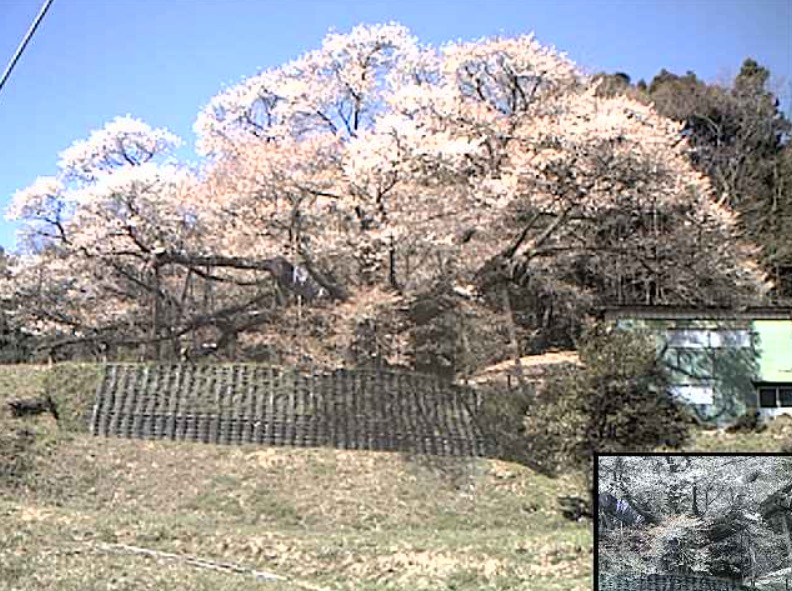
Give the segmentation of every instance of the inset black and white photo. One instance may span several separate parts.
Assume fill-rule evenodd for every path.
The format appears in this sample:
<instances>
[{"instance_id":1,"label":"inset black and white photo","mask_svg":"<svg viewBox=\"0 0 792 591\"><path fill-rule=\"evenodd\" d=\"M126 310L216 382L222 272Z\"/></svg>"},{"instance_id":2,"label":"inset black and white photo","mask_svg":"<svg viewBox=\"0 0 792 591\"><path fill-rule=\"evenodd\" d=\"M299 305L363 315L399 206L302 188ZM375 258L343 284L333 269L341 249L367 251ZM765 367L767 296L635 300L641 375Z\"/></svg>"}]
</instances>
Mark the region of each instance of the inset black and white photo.
<instances>
[{"instance_id":1,"label":"inset black and white photo","mask_svg":"<svg viewBox=\"0 0 792 591\"><path fill-rule=\"evenodd\" d=\"M667 588L685 591L727 591L755 588L767 591L792 591L792 455L668 455L647 455L598 455L596 465L597 489L596 571L599 591L660 591Z\"/></svg>"}]
</instances>

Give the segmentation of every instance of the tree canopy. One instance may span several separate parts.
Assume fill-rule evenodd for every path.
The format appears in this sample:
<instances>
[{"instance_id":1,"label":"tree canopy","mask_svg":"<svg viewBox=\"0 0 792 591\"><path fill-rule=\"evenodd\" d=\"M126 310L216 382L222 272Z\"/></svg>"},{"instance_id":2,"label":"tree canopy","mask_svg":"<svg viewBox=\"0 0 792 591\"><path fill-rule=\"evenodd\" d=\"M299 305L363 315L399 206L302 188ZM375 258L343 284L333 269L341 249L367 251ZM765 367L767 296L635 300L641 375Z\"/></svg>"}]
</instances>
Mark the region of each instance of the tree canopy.
<instances>
[{"instance_id":1,"label":"tree canopy","mask_svg":"<svg viewBox=\"0 0 792 591\"><path fill-rule=\"evenodd\" d=\"M750 57L743 62L739 72L730 84L706 83L690 71L682 76L663 70L647 85L630 85L629 77L619 74L603 76L603 88L611 95L626 94L638 100L650 101L658 113L682 124L682 133L688 138L690 147L689 157L696 169L706 174L711 181L718 201L728 205L738 214L738 224L749 238L762 248L759 258L774 283L773 297L779 301L789 301L792 296L792 244L788 230L792 222L792 187L790 183L792 150L789 140L792 124L781 110L779 101L769 87L770 72Z\"/></svg>"},{"instance_id":2,"label":"tree canopy","mask_svg":"<svg viewBox=\"0 0 792 591\"><path fill-rule=\"evenodd\" d=\"M57 176L38 179L15 195L7 216L22 223L22 247L2 288L14 322L57 349L79 341L111 355L142 344L149 358L199 355L210 350L232 356L262 355L273 349L326 362L338 361L355 340L356 328L363 321L383 327L381 356L396 364L413 355L417 328L408 315L394 313L441 286L456 296L460 317L497 317L504 309L516 349L528 330L518 319L527 301L542 302L538 316L567 315L573 327L597 305L642 303L703 305L753 302L770 287L757 264L758 249L744 239L730 200L722 199L709 178L690 161L697 142L682 136L680 125L651 106L624 94L600 94L601 81L588 76L563 54L528 35L449 43L437 48L420 43L405 27L393 23L328 34L317 48L281 66L265 70L217 94L199 113L194 126L204 160L193 170L170 159L169 152L180 139L131 117L118 118L61 152Z\"/></svg>"}]
</instances>

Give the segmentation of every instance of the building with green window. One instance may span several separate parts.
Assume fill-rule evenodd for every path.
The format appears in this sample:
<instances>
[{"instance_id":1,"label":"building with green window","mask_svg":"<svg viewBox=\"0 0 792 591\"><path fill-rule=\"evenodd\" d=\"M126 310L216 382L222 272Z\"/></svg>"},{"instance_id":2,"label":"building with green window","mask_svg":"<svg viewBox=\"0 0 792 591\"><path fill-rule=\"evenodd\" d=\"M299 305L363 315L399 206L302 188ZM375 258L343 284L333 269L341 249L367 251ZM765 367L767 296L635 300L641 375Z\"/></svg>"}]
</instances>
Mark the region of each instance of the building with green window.
<instances>
[{"instance_id":1,"label":"building with green window","mask_svg":"<svg viewBox=\"0 0 792 591\"><path fill-rule=\"evenodd\" d=\"M670 373L673 393L690 405L701 419L717 424L731 423L740 415L758 410L763 417L792 414L792 308L750 308L740 311L721 309L691 309L660 307L613 308L606 312L606 318L622 328L646 332L654 336L658 351Z\"/></svg>"}]
</instances>

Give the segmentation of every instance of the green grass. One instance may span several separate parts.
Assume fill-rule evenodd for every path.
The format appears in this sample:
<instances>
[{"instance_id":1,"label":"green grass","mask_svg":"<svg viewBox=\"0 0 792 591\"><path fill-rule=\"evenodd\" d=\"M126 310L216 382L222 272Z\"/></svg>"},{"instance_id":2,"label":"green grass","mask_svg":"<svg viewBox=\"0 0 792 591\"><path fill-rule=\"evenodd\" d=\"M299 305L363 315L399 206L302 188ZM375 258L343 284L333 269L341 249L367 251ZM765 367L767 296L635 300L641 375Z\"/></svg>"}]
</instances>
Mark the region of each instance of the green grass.
<instances>
[{"instance_id":1,"label":"green grass","mask_svg":"<svg viewBox=\"0 0 792 591\"><path fill-rule=\"evenodd\" d=\"M65 365L52 368L0 367L0 456L24 460L13 473L0 472L0 590L196 589L231 590L265 589L278 591L313 588L372 591L420 590L520 590L577 591L591 588L592 540L589 522L571 523L557 512L556 496L582 494L582 481L572 474L550 479L517 464L493 460L428 458L387 453L316 449L237 447L95 438L84 432L99 374L95 366ZM691 450L777 451L788 432L773 428L767 433L742 435L697 433ZM134 554L112 544L139 547L272 572L287 577L283 582L262 582L248 575L202 569L183 560ZM63 413L60 426L47 416L11 419L4 403L10 398L32 396L48 390Z\"/></svg>"},{"instance_id":2,"label":"green grass","mask_svg":"<svg viewBox=\"0 0 792 591\"><path fill-rule=\"evenodd\" d=\"M0 400L4 404L7 399L40 397L49 394L56 406L59 414L60 428L65 431L87 432L95 394L101 378L101 366L96 364L65 363L54 365L12 365L0 366Z\"/></svg>"},{"instance_id":3,"label":"green grass","mask_svg":"<svg viewBox=\"0 0 792 591\"><path fill-rule=\"evenodd\" d=\"M54 365L46 372L43 384L45 391L49 393L57 407L59 415L59 425L62 430L81 432L88 432L96 392L102 376L101 366L94 364L85 364L70 363Z\"/></svg>"}]
</instances>

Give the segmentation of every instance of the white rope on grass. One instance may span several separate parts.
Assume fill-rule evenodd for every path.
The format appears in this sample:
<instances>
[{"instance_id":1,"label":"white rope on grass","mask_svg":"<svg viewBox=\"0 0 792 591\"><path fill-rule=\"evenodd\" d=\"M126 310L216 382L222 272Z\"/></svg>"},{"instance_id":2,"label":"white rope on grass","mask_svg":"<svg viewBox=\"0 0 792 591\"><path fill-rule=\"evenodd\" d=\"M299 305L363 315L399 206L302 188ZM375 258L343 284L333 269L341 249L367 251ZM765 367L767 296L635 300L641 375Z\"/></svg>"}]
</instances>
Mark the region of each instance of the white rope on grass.
<instances>
[{"instance_id":1,"label":"white rope on grass","mask_svg":"<svg viewBox=\"0 0 792 591\"><path fill-rule=\"evenodd\" d=\"M181 562L196 567L220 572L233 573L252 576L260 581L283 581L310 591L334 591L329 588L314 585L310 583L270 572L255 569L228 562L219 562L185 554L178 554L129 545L112 543L103 543L91 546L93 549L113 553L131 553L161 559Z\"/></svg>"}]
</instances>

